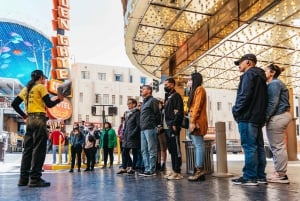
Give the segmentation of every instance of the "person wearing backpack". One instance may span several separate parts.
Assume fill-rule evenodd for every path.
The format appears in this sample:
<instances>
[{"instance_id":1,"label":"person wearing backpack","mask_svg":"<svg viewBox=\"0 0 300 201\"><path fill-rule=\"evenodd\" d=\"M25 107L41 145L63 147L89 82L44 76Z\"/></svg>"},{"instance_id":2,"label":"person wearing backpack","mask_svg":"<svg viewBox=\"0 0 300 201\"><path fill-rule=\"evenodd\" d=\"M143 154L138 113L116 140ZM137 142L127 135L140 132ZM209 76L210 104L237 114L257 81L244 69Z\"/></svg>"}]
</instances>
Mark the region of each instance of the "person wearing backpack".
<instances>
[{"instance_id":1,"label":"person wearing backpack","mask_svg":"<svg viewBox=\"0 0 300 201\"><path fill-rule=\"evenodd\" d=\"M92 124L91 123L88 127L88 132L85 138L85 152L87 160L86 167L85 171L94 171L95 160L96 156L97 147L99 143L99 137L97 134L97 132L94 132L94 125Z\"/></svg>"}]
</instances>

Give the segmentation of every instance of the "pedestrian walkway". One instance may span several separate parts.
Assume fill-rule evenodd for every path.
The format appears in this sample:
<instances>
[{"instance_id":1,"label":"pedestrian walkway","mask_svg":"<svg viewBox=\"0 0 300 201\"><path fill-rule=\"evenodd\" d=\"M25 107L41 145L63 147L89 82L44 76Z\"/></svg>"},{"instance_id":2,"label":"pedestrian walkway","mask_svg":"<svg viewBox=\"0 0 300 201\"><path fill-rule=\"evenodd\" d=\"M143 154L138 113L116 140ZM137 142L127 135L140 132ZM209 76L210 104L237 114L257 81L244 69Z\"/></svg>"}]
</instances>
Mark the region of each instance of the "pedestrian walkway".
<instances>
[{"instance_id":1,"label":"pedestrian walkway","mask_svg":"<svg viewBox=\"0 0 300 201\"><path fill-rule=\"evenodd\" d=\"M60 200L67 201L76 200L93 201L97 200L110 201L138 201L142 200L149 201L157 201L161 200L174 201L194 201L198 200L213 201L245 201L249 200L264 201L277 201L281 200L286 201L300 201L300 161L293 161L288 164L290 184L273 184L254 186L246 186L234 185L231 181L232 177L228 178L217 178L210 175L206 175L206 181L198 182L191 182L187 181L187 174L183 174L186 179L174 181L169 181L163 178L162 173L152 177L142 177L137 174L133 175L117 175L118 165L111 168L104 169L96 168L94 172L79 172L69 173L68 170L44 171L43 178L51 182L51 187L41 188L18 187L17 184L19 177L17 163L20 159L20 155L14 158L7 155L4 163L0 163L0 201L20 201L25 200L36 201L47 201ZM240 176L243 163L243 154L237 155L228 155L228 171L236 177ZM273 167L272 161L268 160L266 173L272 173ZM9 172L3 172L2 167L8 168L8 163L12 165ZM185 173L185 164L183 164L183 173ZM168 163L168 168L170 168L170 163Z\"/></svg>"}]
</instances>

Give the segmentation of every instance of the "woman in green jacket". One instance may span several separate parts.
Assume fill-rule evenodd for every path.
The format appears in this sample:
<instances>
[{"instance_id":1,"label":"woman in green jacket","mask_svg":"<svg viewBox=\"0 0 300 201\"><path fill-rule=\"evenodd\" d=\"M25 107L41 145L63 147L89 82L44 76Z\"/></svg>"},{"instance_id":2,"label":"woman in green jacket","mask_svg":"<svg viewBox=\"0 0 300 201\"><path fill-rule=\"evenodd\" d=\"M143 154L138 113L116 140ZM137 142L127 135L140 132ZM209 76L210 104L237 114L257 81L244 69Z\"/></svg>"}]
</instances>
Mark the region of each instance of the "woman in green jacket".
<instances>
[{"instance_id":1,"label":"woman in green jacket","mask_svg":"<svg viewBox=\"0 0 300 201\"><path fill-rule=\"evenodd\" d=\"M108 153L110 157L110 163L109 167L111 167L113 166L114 156L114 149L117 145L117 141L116 134L115 130L111 127L111 123L105 121L104 128L102 131L101 139L100 144L100 148L104 149L103 150L104 156L104 166L101 168L105 168L107 167Z\"/></svg>"}]
</instances>

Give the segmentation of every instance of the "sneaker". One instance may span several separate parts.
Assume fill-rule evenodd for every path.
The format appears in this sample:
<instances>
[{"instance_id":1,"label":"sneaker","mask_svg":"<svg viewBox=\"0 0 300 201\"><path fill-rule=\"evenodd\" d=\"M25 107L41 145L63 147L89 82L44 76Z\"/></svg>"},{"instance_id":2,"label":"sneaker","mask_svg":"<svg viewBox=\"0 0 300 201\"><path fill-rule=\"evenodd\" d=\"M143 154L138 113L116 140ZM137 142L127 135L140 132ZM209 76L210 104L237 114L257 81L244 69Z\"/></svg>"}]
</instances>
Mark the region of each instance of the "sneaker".
<instances>
[{"instance_id":1,"label":"sneaker","mask_svg":"<svg viewBox=\"0 0 300 201\"><path fill-rule=\"evenodd\" d=\"M18 186L27 186L29 181L29 179L26 179L20 178L18 184Z\"/></svg>"},{"instance_id":2,"label":"sneaker","mask_svg":"<svg viewBox=\"0 0 300 201\"><path fill-rule=\"evenodd\" d=\"M117 174L121 174L126 173L128 172L124 169L121 169L121 170L116 173Z\"/></svg>"},{"instance_id":3,"label":"sneaker","mask_svg":"<svg viewBox=\"0 0 300 201\"><path fill-rule=\"evenodd\" d=\"M40 178L41 179L30 179L28 186L31 187L48 187L50 186L50 182L48 182Z\"/></svg>"},{"instance_id":4,"label":"sneaker","mask_svg":"<svg viewBox=\"0 0 300 201\"><path fill-rule=\"evenodd\" d=\"M131 170L127 171L127 174L132 175L136 172L134 170L130 169Z\"/></svg>"},{"instance_id":5,"label":"sneaker","mask_svg":"<svg viewBox=\"0 0 300 201\"><path fill-rule=\"evenodd\" d=\"M267 181L272 183L276 183L289 184L289 180L287 175L281 176L276 172L274 172L274 174L269 177L267 177Z\"/></svg>"},{"instance_id":6,"label":"sneaker","mask_svg":"<svg viewBox=\"0 0 300 201\"><path fill-rule=\"evenodd\" d=\"M179 180L185 178L179 173L175 173L173 174L166 179L170 180Z\"/></svg>"},{"instance_id":7,"label":"sneaker","mask_svg":"<svg viewBox=\"0 0 300 201\"><path fill-rule=\"evenodd\" d=\"M259 178L258 180L257 178L257 183L262 184L268 184L267 179L265 178Z\"/></svg>"},{"instance_id":8,"label":"sneaker","mask_svg":"<svg viewBox=\"0 0 300 201\"><path fill-rule=\"evenodd\" d=\"M141 176L146 176L144 175L148 172L142 172L137 175Z\"/></svg>"},{"instance_id":9,"label":"sneaker","mask_svg":"<svg viewBox=\"0 0 300 201\"><path fill-rule=\"evenodd\" d=\"M174 172L170 172L165 175L164 176L165 179L169 179L167 178L174 174Z\"/></svg>"},{"instance_id":10,"label":"sneaker","mask_svg":"<svg viewBox=\"0 0 300 201\"><path fill-rule=\"evenodd\" d=\"M69 172L72 173L73 173L73 169L70 169Z\"/></svg>"},{"instance_id":11,"label":"sneaker","mask_svg":"<svg viewBox=\"0 0 300 201\"><path fill-rule=\"evenodd\" d=\"M249 179L245 179L242 177L241 177L237 179L232 179L232 182L235 184L240 185L253 186L257 186L258 184L259 183L255 180Z\"/></svg>"},{"instance_id":12,"label":"sneaker","mask_svg":"<svg viewBox=\"0 0 300 201\"><path fill-rule=\"evenodd\" d=\"M85 172L90 171L90 169L88 168L84 170Z\"/></svg>"},{"instance_id":13,"label":"sneaker","mask_svg":"<svg viewBox=\"0 0 300 201\"><path fill-rule=\"evenodd\" d=\"M143 175L146 177L156 176L156 172L150 173L152 172L147 172Z\"/></svg>"}]
</instances>

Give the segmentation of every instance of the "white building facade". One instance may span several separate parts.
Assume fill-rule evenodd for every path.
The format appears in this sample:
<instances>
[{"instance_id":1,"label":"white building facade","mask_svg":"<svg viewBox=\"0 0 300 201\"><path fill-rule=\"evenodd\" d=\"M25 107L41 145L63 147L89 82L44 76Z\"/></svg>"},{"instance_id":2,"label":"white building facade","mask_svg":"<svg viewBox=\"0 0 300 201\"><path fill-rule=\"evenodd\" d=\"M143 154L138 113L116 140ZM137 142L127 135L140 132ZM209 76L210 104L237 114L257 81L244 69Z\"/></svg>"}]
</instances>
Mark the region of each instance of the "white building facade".
<instances>
[{"instance_id":1,"label":"white building facade","mask_svg":"<svg viewBox=\"0 0 300 201\"><path fill-rule=\"evenodd\" d=\"M71 102L72 102L73 108L72 122L79 122L83 121L93 123L103 123L103 120L111 122L113 127L118 127L121 117L127 109L127 102L128 98L133 98L139 101L141 100L140 93L140 85L152 83L152 78L145 75L135 68L129 68L83 63L77 63L72 65L71 74L72 79L73 95ZM117 108L113 110L113 115L111 116L109 112L110 107ZM92 106L96 107L94 111L92 111Z\"/></svg>"}]
</instances>

